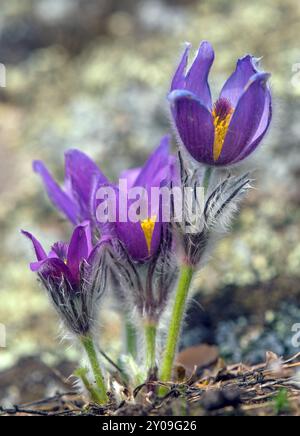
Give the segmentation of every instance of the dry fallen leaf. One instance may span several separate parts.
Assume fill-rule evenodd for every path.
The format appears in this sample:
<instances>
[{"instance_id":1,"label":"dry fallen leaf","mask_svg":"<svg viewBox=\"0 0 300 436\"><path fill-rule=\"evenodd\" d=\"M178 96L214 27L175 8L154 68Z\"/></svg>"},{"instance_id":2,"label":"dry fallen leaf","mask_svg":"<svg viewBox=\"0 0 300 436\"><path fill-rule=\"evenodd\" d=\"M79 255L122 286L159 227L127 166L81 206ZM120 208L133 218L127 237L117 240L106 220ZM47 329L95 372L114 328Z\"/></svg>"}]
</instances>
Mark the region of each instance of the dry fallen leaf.
<instances>
[{"instance_id":1,"label":"dry fallen leaf","mask_svg":"<svg viewBox=\"0 0 300 436\"><path fill-rule=\"evenodd\" d=\"M208 367L214 364L218 361L219 353L217 346L212 346L204 344L201 345L187 348L178 354L176 361L177 366L183 366L186 370L187 376L190 376L194 372L195 368L203 369Z\"/></svg>"}]
</instances>

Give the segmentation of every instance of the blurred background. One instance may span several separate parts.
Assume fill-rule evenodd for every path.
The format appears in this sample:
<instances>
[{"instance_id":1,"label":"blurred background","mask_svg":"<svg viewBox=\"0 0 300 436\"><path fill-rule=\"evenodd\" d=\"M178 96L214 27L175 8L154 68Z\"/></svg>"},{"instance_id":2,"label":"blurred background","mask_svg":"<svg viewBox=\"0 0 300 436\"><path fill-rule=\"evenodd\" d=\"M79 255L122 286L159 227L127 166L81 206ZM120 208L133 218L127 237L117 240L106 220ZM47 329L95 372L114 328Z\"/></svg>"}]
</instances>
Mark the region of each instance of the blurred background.
<instances>
[{"instance_id":1,"label":"blurred background","mask_svg":"<svg viewBox=\"0 0 300 436\"><path fill-rule=\"evenodd\" d=\"M20 228L30 230L48 247L53 241L70 238L70 226L58 216L45 196L40 180L31 170L32 159L43 159L58 178L63 179L63 152L70 147L82 149L97 161L107 176L116 177L121 169L141 164L163 135L170 129L166 97L171 77L186 40L192 42L195 50L201 39L209 39L216 51L216 59L211 75L211 84L215 96L229 74L234 70L236 59L248 52L263 58L264 69L271 72L274 103L274 120L269 135L251 163L256 169L256 187L246 201L232 233L219 245L210 263L197 278L195 285L195 300L191 303L181 348L205 343L212 346L205 356L216 353L230 363L240 362L255 363L262 361L267 350L287 356L300 351L292 346L292 326L300 321L300 186L300 47L299 43L300 5L298 0L232 1L218 0L22 0L2 0L0 22L0 62L6 66L6 87L0 88L0 229L1 233L0 270L0 324L6 325L6 348L0 348L0 404L13 404L36 399L52 393L58 388L69 388L64 376L71 374L78 357L76 350L60 343L57 319L46 297L28 268L32 255L28 242L20 236ZM120 348L119 336L121 332L118 317L108 306L103 309L102 347L114 357Z\"/></svg>"}]
</instances>

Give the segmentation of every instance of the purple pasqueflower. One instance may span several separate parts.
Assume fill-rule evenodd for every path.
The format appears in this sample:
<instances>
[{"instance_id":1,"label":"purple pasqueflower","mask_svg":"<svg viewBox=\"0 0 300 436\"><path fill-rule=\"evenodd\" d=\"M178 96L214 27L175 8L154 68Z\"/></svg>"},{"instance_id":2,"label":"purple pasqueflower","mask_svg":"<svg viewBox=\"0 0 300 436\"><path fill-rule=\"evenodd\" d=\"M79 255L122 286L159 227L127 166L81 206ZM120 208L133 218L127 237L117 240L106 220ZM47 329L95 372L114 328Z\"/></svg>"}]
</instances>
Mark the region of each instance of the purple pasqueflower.
<instances>
[{"instance_id":1,"label":"purple pasqueflower","mask_svg":"<svg viewBox=\"0 0 300 436\"><path fill-rule=\"evenodd\" d=\"M32 242L37 261L30 263L31 270L37 274L47 291L56 310L70 331L78 335L84 336L91 332L97 317L98 303L105 289L106 283L106 274L105 251L107 240L102 240L93 248L91 234L91 227L88 221L77 226L73 233L69 244L62 242L58 242L53 245L48 255L40 243L31 233L24 231L21 232Z\"/></svg>"},{"instance_id":2,"label":"purple pasqueflower","mask_svg":"<svg viewBox=\"0 0 300 436\"><path fill-rule=\"evenodd\" d=\"M160 215L161 207L161 198L157 199L156 205L151 203L151 188L159 188L170 183L173 173L174 162L175 158L170 155L170 144L169 137L166 136L141 169L128 170L121 173L120 179L127 182L126 185L127 191L123 192L116 186L110 185L115 190L116 200L118 207L117 214L115 222L104 225L99 224L102 233L118 238L126 250L133 261L144 261L156 255L160 245L163 223ZM147 212L138 222L132 222L127 214L130 208L136 200L131 200L127 198L129 189L135 189L143 188L147 194L147 202L146 206ZM103 200L96 200L96 211ZM122 210L123 218L121 219L120 207ZM106 185L101 183L99 187Z\"/></svg>"},{"instance_id":3,"label":"purple pasqueflower","mask_svg":"<svg viewBox=\"0 0 300 436\"><path fill-rule=\"evenodd\" d=\"M63 213L72 224L76 225L86 220L93 220L91 199L93 198L93 191L95 186L100 183L105 183L107 180L95 163L89 157L79 150L68 150L65 155L65 181L62 187L54 180L43 162L39 161L34 161L33 165L34 171L41 176L49 198L58 210Z\"/></svg>"},{"instance_id":4,"label":"purple pasqueflower","mask_svg":"<svg viewBox=\"0 0 300 436\"><path fill-rule=\"evenodd\" d=\"M75 225L85 220L89 220L95 225L95 216L94 199L97 187L111 184L106 178L93 160L80 151L76 150L68 150L65 156L65 181L63 187L59 186L41 161L35 161L33 165L35 171L40 174L49 197L53 204ZM149 203L149 215L137 223L116 221L109 229L123 243L134 260L143 260L156 253L160 242L161 224L158 216L150 215L151 205ZM121 173L120 178L127 180L127 189L140 187L145 188L149 195L152 187L158 187L163 183L168 183L174 164L174 157L170 155L169 137L162 138L160 145L142 168L127 170ZM111 185L115 188L118 199L120 193L115 185ZM103 226L99 226L102 231L106 232Z\"/></svg>"},{"instance_id":5,"label":"purple pasqueflower","mask_svg":"<svg viewBox=\"0 0 300 436\"><path fill-rule=\"evenodd\" d=\"M120 188L110 185L116 194L117 204L125 209L125 220L120 220L120 209L117 214L115 222L99 223L101 233L108 236L111 240L110 248L107 255L114 286L118 288L118 296L122 298L123 307L129 310L136 309L140 319L146 319L156 323L164 310L174 283L177 277L177 266L173 249L173 237L169 223L162 222L161 212L161 198L156 199L158 204L151 204L151 188L170 185L174 173L175 159L170 154L170 148L169 137L165 137L146 163L142 168L127 171L121 174L121 179L127 180L127 189L134 188L143 188L148 195L147 216L136 222L131 222L128 211L132 205L132 200L128 200L126 192L120 192ZM96 195L95 204L96 210L103 202ZM149 212L156 209L155 217Z\"/></svg>"},{"instance_id":6,"label":"purple pasqueflower","mask_svg":"<svg viewBox=\"0 0 300 436\"><path fill-rule=\"evenodd\" d=\"M185 147L194 159L209 166L227 166L240 162L251 154L258 146L267 132L272 116L272 109L270 89L267 83L270 75L258 70L258 59L248 55L238 60L235 72L229 77L224 86L217 101L213 105L208 79L209 72L214 60L214 51L210 44L204 40L200 46L195 59L190 69L186 72L190 49L190 45L187 46L172 81L169 97L173 119L180 138Z\"/></svg>"}]
</instances>

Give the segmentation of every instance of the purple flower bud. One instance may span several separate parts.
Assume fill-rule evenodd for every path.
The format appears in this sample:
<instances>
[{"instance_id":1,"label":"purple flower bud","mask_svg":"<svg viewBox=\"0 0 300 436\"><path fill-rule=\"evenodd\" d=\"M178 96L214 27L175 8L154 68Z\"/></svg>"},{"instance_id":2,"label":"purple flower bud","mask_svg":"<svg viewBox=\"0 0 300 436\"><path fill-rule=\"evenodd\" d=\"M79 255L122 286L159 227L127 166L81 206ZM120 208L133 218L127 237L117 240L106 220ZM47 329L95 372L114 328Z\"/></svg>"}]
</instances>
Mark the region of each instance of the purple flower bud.
<instances>
[{"instance_id":1,"label":"purple flower bud","mask_svg":"<svg viewBox=\"0 0 300 436\"><path fill-rule=\"evenodd\" d=\"M86 222L77 226L74 231L69 244L58 242L53 245L51 250L48 256L37 239L30 232L21 231L32 242L35 252L37 260L30 265L32 271L37 273L47 292L56 310L66 326L73 334L85 336L92 332L96 321L98 313L99 301L105 289L107 270L105 259L107 240L100 241L97 245L93 246L91 238L91 228L89 222Z\"/></svg>"}]
</instances>

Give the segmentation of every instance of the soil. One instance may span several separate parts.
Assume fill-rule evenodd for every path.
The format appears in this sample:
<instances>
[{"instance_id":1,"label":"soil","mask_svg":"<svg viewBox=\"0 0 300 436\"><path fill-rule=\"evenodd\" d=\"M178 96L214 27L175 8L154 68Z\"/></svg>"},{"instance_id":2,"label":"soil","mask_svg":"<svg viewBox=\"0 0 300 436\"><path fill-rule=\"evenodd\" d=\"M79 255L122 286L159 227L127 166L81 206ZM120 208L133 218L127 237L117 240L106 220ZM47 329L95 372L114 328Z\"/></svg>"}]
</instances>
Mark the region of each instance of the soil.
<instances>
[{"instance_id":1,"label":"soil","mask_svg":"<svg viewBox=\"0 0 300 436\"><path fill-rule=\"evenodd\" d=\"M168 393L162 398L157 397L153 392L161 383L153 382L143 385L131 392L124 387L124 401L117 403L112 398L109 406L101 407L88 403L84 397L72 392L59 393L43 400L7 408L1 406L0 415L35 416L155 416L217 416L221 415L246 416L272 416L276 415L287 416L293 415L298 416L300 409L300 382L297 372L300 367L300 353L285 362L273 353L267 353L266 363L252 367L248 367L241 364L227 367L220 360L209 369L205 369L200 377L195 374L183 382L162 385L168 388Z\"/></svg>"}]
</instances>

